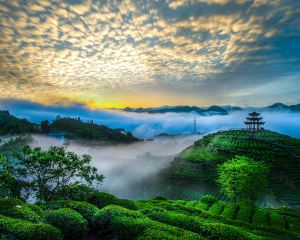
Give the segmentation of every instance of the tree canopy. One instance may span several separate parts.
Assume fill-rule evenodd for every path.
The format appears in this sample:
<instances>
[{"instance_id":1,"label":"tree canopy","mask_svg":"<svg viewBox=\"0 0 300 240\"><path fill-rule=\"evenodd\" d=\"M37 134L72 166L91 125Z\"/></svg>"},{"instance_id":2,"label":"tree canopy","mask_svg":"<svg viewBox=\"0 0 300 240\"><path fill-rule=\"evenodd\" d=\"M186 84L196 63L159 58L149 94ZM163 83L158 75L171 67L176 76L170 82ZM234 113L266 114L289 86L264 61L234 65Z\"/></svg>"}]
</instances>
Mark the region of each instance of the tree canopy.
<instances>
[{"instance_id":1,"label":"tree canopy","mask_svg":"<svg viewBox=\"0 0 300 240\"><path fill-rule=\"evenodd\" d=\"M21 119L17 118L12 115L7 111L0 110L0 135L12 134L16 134L33 133L38 132L38 126L30 122L25 119Z\"/></svg>"},{"instance_id":2,"label":"tree canopy","mask_svg":"<svg viewBox=\"0 0 300 240\"><path fill-rule=\"evenodd\" d=\"M236 199L240 198L241 199L255 200L259 195L266 188L268 183L267 178L269 169L267 165L263 162L255 161L249 157L241 156L236 156L236 157L218 166L218 177L217 181L226 195L230 198Z\"/></svg>"},{"instance_id":3,"label":"tree canopy","mask_svg":"<svg viewBox=\"0 0 300 240\"><path fill-rule=\"evenodd\" d=\"M114 143L130 143L139 140L133 136L130 132L127 132L122 129L113 129L108 127L104 125L99 125L92 122L94 121L84 122L79 119L81 118L65 118L57 117L48 127L50 132L61 132L65 133L67 138L80 139L93 140Z\"/></svg>"},{"instance_id":4,"label":"tree canopy","mask_svg":"<svg viewBox=\"0 0 300 240\"><path fill-rule=\"evenodd\" d=\"M53 199L56 193L60 192L68 185L80 183L89 186L94 186L100 184L103 180L104 176L98 173L96 168L90 165L91 157L88 155L79 156L72 152L68 152L62 147L50 147L47 151L37 147L33 148L26 146L19 153L14 156L14 161L9 161L5 158L1 156L0 167L1 171L0 173L1 177L5 177L6 182L3 182L2 187L10 188L14 185L4 185L7 183L26 183L22 190L23 192L29 190L31 194L41 201L47 201Z\"/></svg>"}]
</instances>

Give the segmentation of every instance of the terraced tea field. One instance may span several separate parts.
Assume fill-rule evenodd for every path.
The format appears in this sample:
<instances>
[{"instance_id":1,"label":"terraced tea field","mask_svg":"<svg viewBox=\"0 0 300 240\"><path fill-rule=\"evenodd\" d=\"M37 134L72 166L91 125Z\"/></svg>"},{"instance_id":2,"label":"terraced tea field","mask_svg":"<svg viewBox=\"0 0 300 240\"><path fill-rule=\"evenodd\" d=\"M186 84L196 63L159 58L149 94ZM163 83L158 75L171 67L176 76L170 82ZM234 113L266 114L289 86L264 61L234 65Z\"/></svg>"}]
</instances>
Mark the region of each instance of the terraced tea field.
<instances>
[{"instance_id":1,"label":"terraced tea field","mask_svg":"<svg viewBox=\"0 0 300 240\"><path fill-rule=\"evenodd\" d=\"M268 195L272 195L279 204L286 204L290 207L295 208L300 208L300 139L292 138L288 136L267 130L258 132L254 134L244 130L230 130L207 135L179 154L179 156L171 163L170 167L162 171L162 175L168 180L183 181L192 185L199 184L197 185L214 184L217 176L216 167L219 164L237 155L244 155L260 161L265 161L270 167Z\"/></svg>"},{"instance_id":2,"label":"terraced tea field","mask_svg":"<svg viewBox=\"0 0 300 240\"><path fill-rule=\"evenodd\" d=\"M273 239L298 239L300 235L300 217L299 213L285 209L260 208L248 202L241 202L236 204L231 202L217 201L215 200L211 202L203 200L199 201L193 201L173 200L163 201L159 200L145 201L136 201L140 211L153 220L160 221L167 224L174 225L174 218L188 221L189 223L192 217L195 221L204 221L208 223L218 222L226 225L229 224L234 227L238 227L241 232L245 231L250 234L254 234L254 235L248 239L254 239L256 234ZM192 229L192 225L177 222L177 226L188 230ZM239 239L247 239L249 238L245 236Z\"/></svg>"}]
</instances>

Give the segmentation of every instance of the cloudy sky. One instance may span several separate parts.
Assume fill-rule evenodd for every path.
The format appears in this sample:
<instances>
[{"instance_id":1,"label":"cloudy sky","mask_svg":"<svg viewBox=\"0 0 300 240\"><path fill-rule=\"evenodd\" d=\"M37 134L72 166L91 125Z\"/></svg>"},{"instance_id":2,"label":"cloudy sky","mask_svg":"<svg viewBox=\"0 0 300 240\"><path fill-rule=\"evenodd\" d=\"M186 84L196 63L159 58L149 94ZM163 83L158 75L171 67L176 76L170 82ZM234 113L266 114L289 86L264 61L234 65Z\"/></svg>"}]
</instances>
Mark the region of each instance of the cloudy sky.
<instances>
[{"instance_id":1,"label":"cloudy sky","mask_svg":"<svg viewBox=\"0 0 300 240\"><path fill-rule=\"evenodd\" d=\"M280 101L289 104L300 103L300 1L296 0L159 0L125 0L121 1L111 0L104 1L96 0L0 0L0 99L16 99L30 101L48 105L58 104L63 105L75 103L84 104L91 108L132 106L191 105L232 104L246 106L252 105L261 106Z\"/></svg>"}]
</instances>

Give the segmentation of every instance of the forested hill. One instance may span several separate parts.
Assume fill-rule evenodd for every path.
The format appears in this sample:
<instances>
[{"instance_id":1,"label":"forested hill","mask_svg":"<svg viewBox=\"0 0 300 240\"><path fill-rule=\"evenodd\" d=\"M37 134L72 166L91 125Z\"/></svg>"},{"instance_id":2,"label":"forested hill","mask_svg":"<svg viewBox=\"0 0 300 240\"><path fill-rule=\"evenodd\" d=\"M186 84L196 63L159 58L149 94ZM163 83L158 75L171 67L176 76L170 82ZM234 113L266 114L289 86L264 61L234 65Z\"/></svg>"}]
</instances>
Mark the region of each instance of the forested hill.
<instances>
[{"instance_id":1,"label":"forested hill","mask_svg":"<svg viewBox=\"0 0 300 240\"><path fill-rule=\"evenodd\" d=\"M232 130L230 131L223 131L208 135L197 141L193 145L181 152L177 158L172 162L170 166L162 172L162 176L168 180L178 183L182 180L186 184L196 184L197 186L208 184L216 186L217 170L218 165L237 155L250 157L256 160L265 162L270 166L269 183L269 193L279 202L284 203L293 208L300 208L300 139L294 138L274 132L268 131L264 131L258 132L254 135L247 131L243 130Z\"/></svg>"},{"instance_id":2,"label":"forested hill","mask_svg":"<svg viewBox=\"0 0 300 240\"><path fill-rule=\"evenodd\" d=\"M39 131L38 126L30 122L25 119L21 119L17 118L9 113L9 111L0 110L0 135L13 134L14 134L34 133Z\"/></svg>"},{"instance_id":3,"label":"forested hill","mask_svg":"<svg viewBox=\"0 0 300 240\"><path fill-rule=\"evenodd\" d=\"M67 138L74 139L81 139L101 141L105 142L122 143L128 143L133 142L139 140L133 136L130 132L127 132L122 129L113 129L108 127L104 125L99 125L92 122L92 121L88 122L84 122L77 118L59 118L55 120L49 126L48 132L60 132L65 134Z\"/></svg>"}]
</instances>

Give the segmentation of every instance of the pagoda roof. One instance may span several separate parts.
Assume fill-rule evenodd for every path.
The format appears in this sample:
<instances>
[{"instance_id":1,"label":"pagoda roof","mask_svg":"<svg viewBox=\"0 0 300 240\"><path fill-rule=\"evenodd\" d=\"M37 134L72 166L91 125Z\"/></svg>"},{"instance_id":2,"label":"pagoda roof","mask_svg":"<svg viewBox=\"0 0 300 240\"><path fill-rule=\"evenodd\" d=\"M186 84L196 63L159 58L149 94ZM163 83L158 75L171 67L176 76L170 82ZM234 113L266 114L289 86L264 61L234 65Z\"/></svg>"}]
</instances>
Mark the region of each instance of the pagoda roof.
<instances>
[{"instance_id":1,"label":"pagoda roof","mask_svg":"<svg viewBox=\"0 0 300 240\"><path fill-rule=\"evenodd\" d=\"M248 113L248 115L253 116L259 116L261 114L256 112L256 111L251 112L253 113Z\"/></svg>"}]
</instances>

